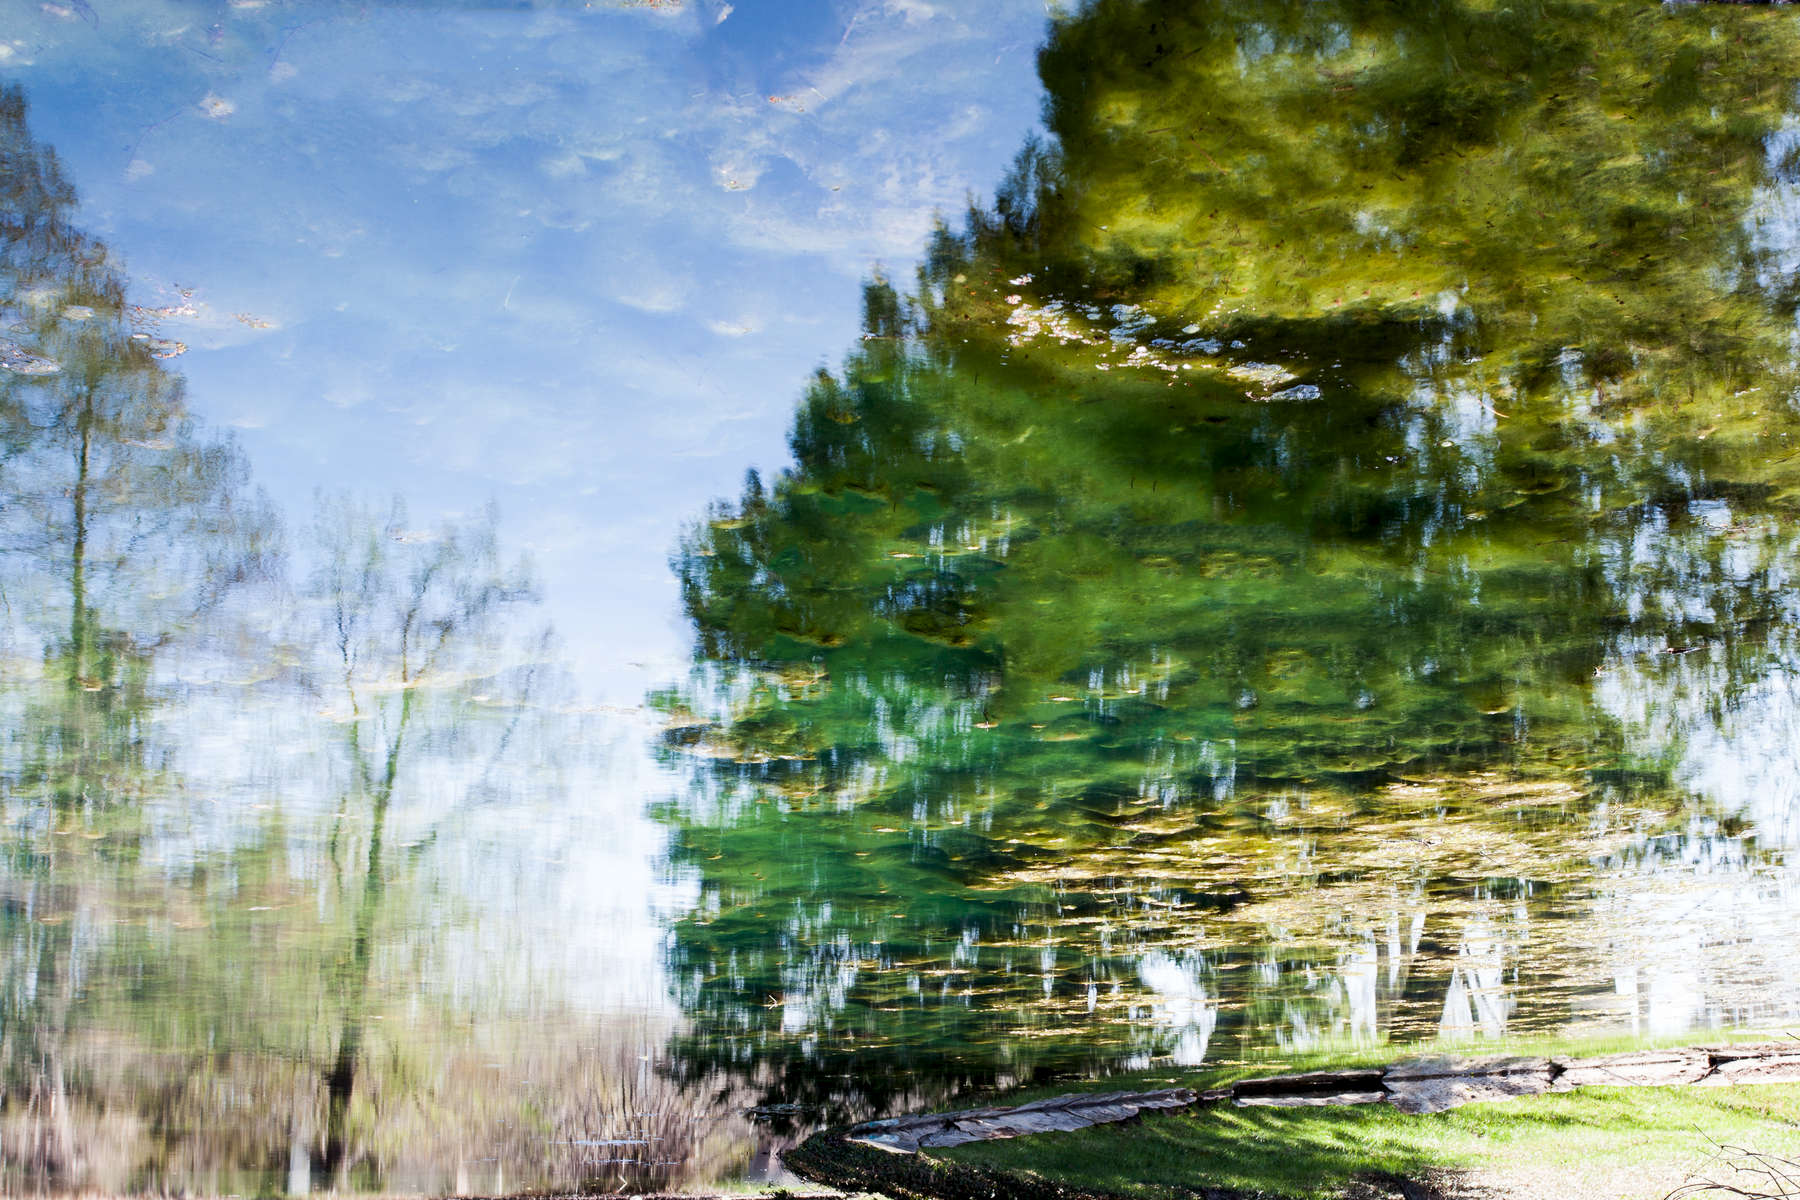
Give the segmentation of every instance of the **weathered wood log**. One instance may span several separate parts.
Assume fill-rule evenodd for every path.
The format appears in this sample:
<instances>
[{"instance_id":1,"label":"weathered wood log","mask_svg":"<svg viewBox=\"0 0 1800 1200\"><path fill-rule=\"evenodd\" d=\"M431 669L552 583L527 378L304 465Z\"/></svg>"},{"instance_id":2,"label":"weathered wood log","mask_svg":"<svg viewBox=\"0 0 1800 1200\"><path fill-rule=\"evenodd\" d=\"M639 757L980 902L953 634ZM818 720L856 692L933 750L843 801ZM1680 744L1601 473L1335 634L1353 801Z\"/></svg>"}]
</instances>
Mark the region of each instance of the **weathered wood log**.
<instances>
[{"instance_id":1,"label":"weathered wood log","mask_svg":"<svg viewBox=\"0 0 1800 1200\"><path fill-rule=\"evenodd\" d=\"M1384 1077L1384 1070L1379 1068L1339 1071L1327 1071L1260 1077L1237 1081L1231 1085L1230 1091L1234 1099L1273 1095L1293 1095L1378 1089Z\"/></svg>"},{"instance_id":2,"label":"weathered wood log","mask_svg":"<svg viewBox=\"0 0 1800 1200\"><path fill-rule=\"evenodd\" d=\"M1388 1097L1382 1086L1383 1070L1377 1069L1314 1072L1247 1079L1233 1084L1229 1089L1232 1101L1237 1107L1313 1107L1380 1102Z\"/></svg>"},{"instance_id":3,"label":"weathered wood log","mask_svg":"<svg viewBox=\"0 0 1800 1200\"><path fill-rule=\"evenodd\" d=\"M1141 1092L1069 1093L1009 1107L994 1106L865 1122L842 1131L842 1143L904 1154L989 1140L1068 1130L1133 1120L1144 1113L1228 1102L1240 1107L1317 1107L1386 1102L1407 1113L1439 1112L1468 1103L1502 1100L1585 1086L1723 1086L1740 1083L1800 1083L1800 1041L1642 1051L1584 1058L1497 1057L1471 1058L1443 1055L1411 1059L1383 1068L1312 1072L1247 1079L1203 1092L1180 1088Z\"/></svg>"},{"instance_id":4,"label":"weathered wood log","mask_svg":"<svg viewBox=\"0 0 1800 1200\"><path fill-rule=\"evenodd\" d=\"M1270 1107L1285 1108L1342 1106L1385 1102L1390 1099L1390 1094L1384 1090L1369 1091L1348 1091L1324 1093L1307 1093L1295 1095L1271 1095L1236 1098L1233 1103L1239 1107Z\"/></svg>"},{"instance_id":5,"label":"weathered wood log","mask_svg":"<svg viewBox=\"0 0 1800 1200\"><path fill-rule=\"evenodd\" d=\"M943 1131L931 1134L920 1140L917 1146L927 1148L950 1148L958 1145L987 1140L987 1135L981 1131L969 1130L956 1126L951 1126Z\"/></svg>"},{"instance_id":6,"label":"weathered wood log","mask_svg":"<svg viewBox=\"0 0 1800 1200\"><path fill-rule=\"evenodd\" d=\"M1634 1052L1586 1058L1560 1058L1551 1060L1558 1071L1553 1090L1561 1092L1582 1086L1674 1086L1696 1083L1712 1069L1708 1051L1702 1047Z\"/></svg>"},{"instance_id":7,"label":"weathered wood log","mask_svg":"<svg viewBox=\"0 0 1800 1200\"><path fill-rule=\"evenodd\" d=\"M1520 1096L1541 1094L1551 1089L1556 1073L1549 1059L1516 1057L1469 1059L1447 1056L1435 1056L1402 1062L1388 1069L1382 1078L1389 1102L1400 1111L1418 1114L1444 1111L1467 1103L1508 1099Z\"/></svg>"},{"instance_id":8,"label":"weathered wood log","mask_svg":"<svg viewBox=\"0 0 1800 1200\"><path fill-rule=\"evenodd\" d=\"M1800 1042L1779 1042L1708 1048L1711 1069L1707 1076L1697 1082L1697 1086L1726 1086L1738 1084L1800 1083Z\"/></svg>"},{"instance_id":9,"label":"weathered wood log","mask_svg":"<svg viewBox=\"0 0 1800 1200\"><path fill-rule=\"evenodd\" d=\"M1184 1107L1197 1103L1200 1096L1191 1089L1164 1089L1146 1092L1077 1093L1037 1100L1011 1108L990 1107L922 1116L866 1122L845 1131L845 1141L901 1153L1046 1132L1065 1131L1134 1119L1142 1112Z\"/></svg>"}]
</instances>

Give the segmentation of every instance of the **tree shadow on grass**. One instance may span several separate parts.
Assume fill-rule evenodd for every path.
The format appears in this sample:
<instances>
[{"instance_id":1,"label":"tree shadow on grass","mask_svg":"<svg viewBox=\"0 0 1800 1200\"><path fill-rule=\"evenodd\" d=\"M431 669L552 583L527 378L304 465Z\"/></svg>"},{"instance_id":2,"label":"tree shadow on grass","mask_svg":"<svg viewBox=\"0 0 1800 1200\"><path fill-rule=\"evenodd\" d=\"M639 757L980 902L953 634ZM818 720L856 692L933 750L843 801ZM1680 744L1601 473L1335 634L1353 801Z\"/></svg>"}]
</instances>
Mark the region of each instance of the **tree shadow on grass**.
<instances>
[{"instance_id":1,"label":"tree shadow on grass","mask_svg":"<svg viewBox=\"0 0 1800 1200\"><path fill-rule=\"evenodd\" d=\"M1483 1195L1464 1170L1490 1163L1569 1164L1569 1171L1624 1157L1670 1163L1691 1159L1697 1178L1727 1179L1744 1187L1753 1182L1721 1158L1710 1173L1700 1169L1715 1146L1734 1140L1759 1142L1764 1151L1787 1152L1767 1141L1766 1130L1793 1123L1793 1097L1781 1089L1749 1088L1724 1090L1593 1088L1514 1103L1469 1105L1444 1114L1406 1115L1384 1105L1298 1109L1243 1109L1211 1107L1064 1134L997 1141L940 1153L946 1161L1087 1188L1094 1194L1134 1196L1257 1195L1313 1199L1362 1196L1451 1197ZM1790 1194L1746 1191L1753 1196Z\"/></svg>"}]
</instances>

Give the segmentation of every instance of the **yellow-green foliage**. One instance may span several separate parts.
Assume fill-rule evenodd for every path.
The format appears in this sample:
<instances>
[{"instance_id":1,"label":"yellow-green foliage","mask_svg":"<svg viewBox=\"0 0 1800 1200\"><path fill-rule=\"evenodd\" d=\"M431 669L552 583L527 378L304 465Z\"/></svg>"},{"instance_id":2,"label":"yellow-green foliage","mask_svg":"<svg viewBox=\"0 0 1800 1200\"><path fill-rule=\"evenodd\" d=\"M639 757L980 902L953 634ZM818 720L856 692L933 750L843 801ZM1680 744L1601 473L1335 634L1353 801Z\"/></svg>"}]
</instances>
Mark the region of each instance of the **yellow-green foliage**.
<instances>
[{"instance_id":1,"label":"yellow-green foliage","mask_svg":"<svg viewBox=\"0 0 1800 1200\"><path fill-rule=\"evenodd\" d=\"M1042 58L1050 121L1066 163L1071 240L1150 279L1144 296L1206 321L1231 313L1310 319L1344 309L1430 313L1446 294L1484 314L1501 312L1549 344L1727 345L1735 340L1758 260L1746 222L1771 134L1787 114L1799 33L1793 23L1725 6L1636 4L1626 0L1273 0L1103 0L1062 25Z\"/></svg>"}]
</instances>

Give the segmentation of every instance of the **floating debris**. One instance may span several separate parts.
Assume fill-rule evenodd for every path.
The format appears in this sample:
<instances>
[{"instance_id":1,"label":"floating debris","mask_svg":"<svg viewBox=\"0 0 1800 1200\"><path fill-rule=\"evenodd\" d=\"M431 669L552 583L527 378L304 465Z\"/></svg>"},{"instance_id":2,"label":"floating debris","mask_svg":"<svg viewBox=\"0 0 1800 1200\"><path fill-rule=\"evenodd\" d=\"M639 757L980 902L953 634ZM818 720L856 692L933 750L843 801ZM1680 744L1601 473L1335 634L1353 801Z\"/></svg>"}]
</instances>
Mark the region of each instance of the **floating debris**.
<instances>
[{"instance_id":1,"label":"floating debris","mask_svg":"<svg viewBox=\"0 0 1800 1200\"><path fill-rule=\"evenodd\" d=\"M1252 361L1239 364L1227 368L1226 374L1237 380L1270 386L1286 383L1294 379L1295 375L1279 365Z\"/></svg>"},{"instance_id":2,"label":"floating debris","mask_svg":"<svg viewBox=\"0 0 1800 1200\"><path fill-rule=\"evenodd\" d=\"M1088 334L1074 323L1061 301L1053 301L1040 307L1023 304L1016 307L1007 319L1007 324L1017 332L1008 333L1007 342L1014 347L1021 347L1036 339L1047 337L1065 343L1080 343L1088 340Z\"/></svg>"},{"instance_id":3,"label":"floating debris","mask_svg":"<svg viewBox=\"0 0 1800 1200\"><path fill-rule=\"evenodd\" d=\"M46 376L59 373L63 368L55 360L31 353L15 343L8 341L0 341L0 368L18 375L35 376Z\"/></svg>"},{"instance_id":4,"label":"floating debris","mask_svg":"<svg viewBox=\"0 0 1800 1200\"><path fill-rule=\"evenodd\" d=\"M1115 324L1109 335L1114 342L1135 342L1142 332L1155 324L1155 318L1138 305L1121 303L1112 306L1110 312Z\"/></svg>"},{"instance_id":5,"label":"floating debris","mask_svg":"<svg viewBox=\"0 0 1800 1200\"><path fill-rule=\"evenodd\" d=\"M190 318L199 316L197 307L191 302L192 291L186 290L181 292L183 299L181 304L159 306L131 305L127 312L133 321L141 323L150 323L173 318Z\"/></svg>"},{"instance_id":6,"label":"floating debris","mask_svg":"<svg viewBox=\"0 0 1800 1200\"><path fill-rule=\"evenodd\" d=\"M746 1110L746 1114L754 1121L766 1121L776 1117L798 1115L817 1110L818 1106L792 1102L783 1102L756 1106Z\"/></svg>"}]
</instances>

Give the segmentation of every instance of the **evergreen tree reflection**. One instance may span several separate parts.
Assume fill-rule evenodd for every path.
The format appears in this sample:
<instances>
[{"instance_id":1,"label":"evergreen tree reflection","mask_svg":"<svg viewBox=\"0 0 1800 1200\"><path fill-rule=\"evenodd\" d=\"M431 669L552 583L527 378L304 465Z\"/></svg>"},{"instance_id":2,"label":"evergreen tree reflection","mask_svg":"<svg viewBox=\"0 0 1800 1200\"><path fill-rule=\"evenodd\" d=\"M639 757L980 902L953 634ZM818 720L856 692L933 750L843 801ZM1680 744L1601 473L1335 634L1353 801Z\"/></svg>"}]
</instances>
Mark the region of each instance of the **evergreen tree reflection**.
<instances>
[{"instance_id":1,"label":"evergreen tree reflection","mask_svg":"<svg viewBox=\"0 0 1800 1200\"><path fill-rule=\"evenodd\" d=\"M696 795L670 805L675 865L700 880L701 907L676 925L672 963L695 1028L689 1061L741 1069L784 1095L883 1104L904 1081L1194 1060L1226 1036L1234 1053L1347 1038L1560 1026L1607 981L1584 904L1607 861L1645 853L1644 833L1685 826L1695 800L1669 775L1681 747L1635 737L1595 681L1633 662L1646 688L1671 687L1682 655L1705 650L1724 706L1760 679L1786 623L1793 457L1766 451L1793 441L1793 291L1768 201L1792 176L1773 152L1791 91L1792 28L1751 13L1563 5L1170 4L1097 2L1055 28L1041 59L1053 146L1027 145L993 208L939 233L910 299L881 281L867 289L862 347L806 391L790 439L796 467L707 514L675 556L703 670L685 693L666 695L671 749L695 766Z\"/></svg>"}]
</instances>

